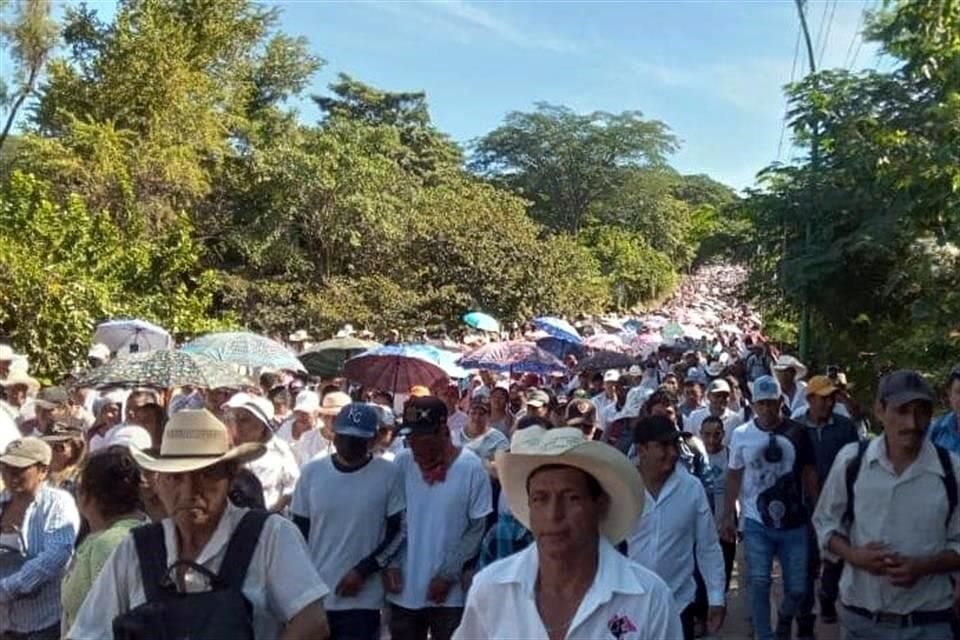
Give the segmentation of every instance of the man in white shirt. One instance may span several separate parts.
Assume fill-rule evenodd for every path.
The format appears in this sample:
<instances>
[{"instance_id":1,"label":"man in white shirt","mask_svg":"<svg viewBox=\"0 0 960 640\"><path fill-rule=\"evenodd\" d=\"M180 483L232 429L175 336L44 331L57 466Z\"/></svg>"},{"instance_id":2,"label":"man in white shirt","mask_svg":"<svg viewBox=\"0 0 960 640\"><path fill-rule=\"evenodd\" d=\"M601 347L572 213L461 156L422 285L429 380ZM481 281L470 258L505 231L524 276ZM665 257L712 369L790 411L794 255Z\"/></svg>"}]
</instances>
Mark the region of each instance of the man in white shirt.
<instances>
[{"instance_id":1,"label":"man in white shirt","mask_svg":"<svg viewBox=\"0 0 960 640\"><path fill-rule=\"evenodd\" d=\"M597 409L598 428L602 431L606 430L613 417L617 413L618 393L622 391L620 384L620 373L616 370L612 369L606 371L603 376L603 393L593 399L593 401Z\"/></svg>"},{"instance_id":2,"label":"man in white shirt","mask_svg":"<svg viewBox=\"0 0 960 640\"><path fill-rule=\"evenodd\" d=\"M322 458L332 454L335 450L333 442L334 437L332 428L334 419L341 409L351 403L350 395L340 391L332 391L323 395L320 408L318 412L320 417L320 426L308 431L302 436L295 453L304 464L310 461Z\"/></svg>"},{"instance_id":3,"label":"man in white shirt","mask_svg":"<svg viewBox=\"0 0 960 640\"><path fill-rule=\"evenodd\" d=\"M336 453L308 463L303 469L294 494L292 506L293 519L307 540L311 558L322 580L335 588L324 602L333 639L378 640L380 636L380 611L385 605L384 585L380 575L402 542L403 485L399 467L381 457L373 457L371 448L380 424L380 415L373 405L354 403L343 408L333 423Z\"/></svg>"},{"instance_id":4,"label":"man in white shirt","mask_svg":"<svg viewBox=\"0 0 960 640\"><path fill-rule=\"evenodd\" d=\"M787 416L802 412L807 405L806 394L806 384L803 380L808 372L807 367L796 358L789 355L781 355L772 368L775 375L781 387L783 399L787 409Z\"/></svg>"},{"instance_id":5,"label":"man in white shirt","mask_svg":"<svg viewBox=\"0 0 960 640\"><path fill-rule=\"evenodd\" d=\"M276 431L276 436L288 444L297 462L298 466L302 467L323 449L324 439L321 432L316 435L309 435L315 431L319 432L323 426L320 417L321 404L319 395L315 392L310 390L305 390L298 393L292 415L284 421Z\"/></svg>"},{"instance_id":6,"label":"man in white shirt","mask_svg":"<svg viewBox=\"0 0 960 640\"><path fill-rule=\"evenodd\" d=\"M398 563L402 566L402 589L395 589L394 572L388 570L385 574L390 585L387 598L391 603L390 620L391 637L395 640L426 640L428 634L435 640L448 640L459 624L463 611L465 578L472 562L478 557L487 517L492 512L492 496L490 479L479 458L472 452L453 446L447 424L447 407L443 401L434 397L411 398L405 407L401 432L409 447L398 455L395 462L402 472L406 502L407 538Z\"/></svg>"},{"instance_id":7,"label":"man in white shirt","mask_svg":"<svg viewBox=\"0 0 960 640\"><path fill-rule=\"evenodd\" d=\"M229 409L228 421L233 432L233 440L235 444L262 443L266 450L264 455L248 463L247 467L259 480L263 488L265 505L271 511L282 511L289 506L295 486L300 474L298 465L288 445L273 434L272 428L273 406L266 398L245 393L235 394L226 404L225 408Z\"/></svg>"},{"instance_id":8,"label":"man in white shirt","mask_svg":"<svg viewBox=\"0 0 960 640\"><path fill-rule=\"evenodd\" d=\"M535 544L486 567L473 579L461 625L454 636L460 640L483 638L612 638L616 640L675 640L682 637L680 622L669 588L656 574L618 554L613 545L622 541L643 509L643 486L639 475L622 454L603 442L588 440L578 428L545 429L535 426L515 432L510 452L498 453L497 464L512 514L533 533Z\"/></svg>"},{"instance_id":9,"label":"man in white shirt","mask_svg":"<svg viewBox=\"0 0 960 640\"><path fill-rule=\"evenodd\" d=\"M695 570L699 569L706 587L709 606L708 627L710 633L716 633L722 624L725 614L725 592L726 582L723 557L714 520L702 483L683 468L678 470L680 432L669 418L662 416L651 416L642 419L634 430L638 467L646 489L644 510L628 539L628 554L631 559L661 576L671 588L681 618L684 640L693 640L696 591Z\"/></svg>"},{"instance_id":10,"label":"man in white shirt","mask_svg":"<svg viewBox=\"0 0 960 640\"><path fill-rule=\"evenodd\" d=\"M728 446L735 428L741 424L740 414L729 408L729 401L731 393L731 388L726 380L720 378L711 382L707 389L707 395L708 405L693 412L684 422L684 430L699 437L703 421L709 416L717 417L723 421L724 431L724 445Z\"/></svg>"}]
</instances>

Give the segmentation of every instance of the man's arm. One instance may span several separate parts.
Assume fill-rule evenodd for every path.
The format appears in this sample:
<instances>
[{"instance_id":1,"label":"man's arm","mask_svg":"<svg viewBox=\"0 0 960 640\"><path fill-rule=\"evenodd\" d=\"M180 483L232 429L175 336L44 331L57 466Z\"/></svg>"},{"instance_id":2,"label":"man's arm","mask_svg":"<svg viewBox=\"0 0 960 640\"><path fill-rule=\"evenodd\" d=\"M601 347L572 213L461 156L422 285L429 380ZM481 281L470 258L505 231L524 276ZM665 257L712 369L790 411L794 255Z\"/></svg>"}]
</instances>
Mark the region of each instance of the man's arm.
<instances>
[{"instance_id":1,"label":"man's arm","mask_svg":"<svg viewBox=\"0 0 960 640\"><path fill-rule=\"evenodd\" d=\"M803 467L802 472L802 478L803 488L805 495L809 497L810 504L816 504L819 497L819 485L817 473L815 466L809 465Z\"/></svg>"},{"instance_id":2,"label":"man's arm","mask_svg":"<svg viewBox=\"0 0 960 640\"><path fill-rule=\"evenodd\" d=\"M59 580L72 554L79 525L79 516L71 500L69 505L65 502L50 505L45 522L33 524L43 527L46 540L42 550L36 555L28 560L15 572L0 581L0 602L8 602L22 596L31 594L45 584L55 580Z\"/></svg>"},{"instance_id":3,"label":"man's arm","mask_svg":"<svg viewBox=\"0 0 960 640\"><path fill-rule=\"evenodd\" d=\"M327 640L330 636L326 614L321 600L316 600L302 609L287 623L280 639L284 640Z\"/></svg>"},{"instance_id":4,"label":"man's arm","mask_svg":"<svg viewBox=\"0 0 960 640\"><path fill-rule=\"evenodd\" d=\"M742 485L744 470L730 468L728 472L727 483L724 505L724 510L723 537L728 541L734 541L736 537L735 517L736 511L736 503L740 493Z\"/></svg>"}]
</instances>

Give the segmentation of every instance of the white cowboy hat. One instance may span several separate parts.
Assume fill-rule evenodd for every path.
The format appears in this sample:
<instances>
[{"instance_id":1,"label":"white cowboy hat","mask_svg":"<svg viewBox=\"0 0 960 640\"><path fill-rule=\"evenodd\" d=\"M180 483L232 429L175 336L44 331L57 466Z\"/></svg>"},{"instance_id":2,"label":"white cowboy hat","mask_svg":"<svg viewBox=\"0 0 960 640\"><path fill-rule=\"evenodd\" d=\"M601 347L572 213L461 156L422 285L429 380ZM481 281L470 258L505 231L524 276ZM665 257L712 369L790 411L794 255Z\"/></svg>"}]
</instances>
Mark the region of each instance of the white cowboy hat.
<instances>
[{"instance_id":1,"label":"white cowboy hat","mask_svg":"<svg viewBox=\"0 0 960 640\"><path fill-rule=\"evenodd\" d=\"M226 426L206 409L179 411L172 416L166 426L159 451L141 449L134 444L130 444L130 451L136 462L146 470L161 473L186 473L206 468L225 461L247 462L263 455L266 450L262 443L246 443L230 448Z\"/></svg>"},{"instance_id":2,"label":"white cowboy hat","mask_svg":"<svg viewBox=\"0 0 960 640\"><path fill-rule=\"evenodd\" d=\"M4 387L11 387L17 385L25 385L28 389L28 394L32 396L36 394L40 388L40 383L34 378L22 371L15 370L10 373L6 379L0 381L0 385Z\"/></svg>"},{"instance_id":3,"label":"white cowboy hat","mask_svg":"<svg viewBox=\"0 0 960 640\"><path fill-rule=\"evenodd\" d=\"M352 402L351 398L348 394L341 392L330 392L324 396L319 411L320 415L335 416L339 413L341 409Z\"/></svg>"},{"instance_id":4,"label":"white cowboy hat","mask_svg":"<svg viewBox=\"0 0 960 640\"><path fill-rule=\"evenodd\" d=\"M305 342L311 339L310 335L303 329L300 329L289 335L288 341L293 343L298 342Z\"/></svg>"},{"instance_id":5,"label":"white cowboy hat","mask_svg":"<svg viewBox=\"0 0 960 640\"><path fill-rule=\"evenodd\" d=\"M807 367L795 357L790 355L781 355L773 366L773 370L781 371L793 368L796 372L796 379L801 380L805 378L808 372Z\"/></svg>"},{"instance_id":6,"label":"white cowboy hat","mask_svg":"<svg viewBox=\"0 0 960 640\"><path fill-rule=\"evenodd\" d=\"M600 532L614 544L621 542L633 528L643 509L644 489L640 475L624 454L608 444L587 439L581 429L568 427L546 430L539 427L529 427L514 433L510 451L497 451L496 460L500 478L511 512L525 527L530 528L530 518L527 489L527 480L536 469L549 465L563 465L578 468L594 477L610 498L610 505L600 525Z\"/></svg>"}]
</instances>

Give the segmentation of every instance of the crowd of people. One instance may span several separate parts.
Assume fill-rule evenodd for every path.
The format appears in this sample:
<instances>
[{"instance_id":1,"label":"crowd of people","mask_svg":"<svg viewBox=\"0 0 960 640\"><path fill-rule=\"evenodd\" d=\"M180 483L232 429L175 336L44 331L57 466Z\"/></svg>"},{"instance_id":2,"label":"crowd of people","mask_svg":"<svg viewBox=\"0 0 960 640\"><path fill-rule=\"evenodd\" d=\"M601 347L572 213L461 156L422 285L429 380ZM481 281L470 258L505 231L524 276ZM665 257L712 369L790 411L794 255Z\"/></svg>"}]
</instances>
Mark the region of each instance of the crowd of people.
<instances>
[{"instance_id":1,"label":"crowd of people","mask_svg":"<svg viewBox=\"0 0 960 640\"><path fill-rule=\"evenodd\" d=\"M705 291L700 311L715 315L712 331L652 347L627 368L586 370L568 353L564 369L545 375L478 372L464 379L397 390L361 388L345 379L306 379L283 372L262 372L257 384L217 389L81 388L69 376L59 385L40 385L23 369L10 345L0 345L0 479L0 639L277 638L398 639L550 638L678 639L722 633L735 563L748 593L753 631L757 639L815 638L815 622L841 624L847 638L954 638L954 572L960 571L959 459L960 367L944 382L948 407L940 417L940 398L920 373L896 370L881 381L871 423L837 367L813 374L796 357L777 353L761 338L753 312L734 304L707 309L730 292L696 279L679 296ZM783 594L775 617L770 609L775 559L782 573ZM114 355L95 345L88 365L101 366Z\"/></svg>"}]
</instances>

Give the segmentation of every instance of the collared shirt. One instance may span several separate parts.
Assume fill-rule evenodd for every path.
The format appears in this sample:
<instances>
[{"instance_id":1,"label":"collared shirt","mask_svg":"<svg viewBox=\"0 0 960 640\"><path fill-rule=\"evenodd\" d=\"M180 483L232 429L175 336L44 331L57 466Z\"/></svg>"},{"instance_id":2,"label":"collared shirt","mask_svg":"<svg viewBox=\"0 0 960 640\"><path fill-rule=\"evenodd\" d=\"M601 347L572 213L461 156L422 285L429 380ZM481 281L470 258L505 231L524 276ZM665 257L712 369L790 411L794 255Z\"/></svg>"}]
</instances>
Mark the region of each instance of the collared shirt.
<instances>
[{"instance_id":1,"label":"collared shirt","mask_svg":"<svg viewBox=\"0 0 960 640\"><path fill-rule=\"evenodd\" d=\"M675 640L683 637L680 620L669 589L658 576L638 564L625 560L606 539L600 538L597 573L573 617L566 637L571 639L656 640ZM488 566L475 576L467 600L461 624L452 637L459 640L473 640L479 638L515 639L547 639L548 634L537 607L535 585L537 580L539 561L537 545Z\"/></svg>"},{"instance_id":2,"label":"collared shirt","mask_svg":"<svg viewBox=\"0 0 960 640\"><path fill-rule=\"evenodd\" d=\"M676 468L667 479L657 497L646 491L643 511L628 539L628 554L630 559L651 570L665 580L672 591L677 610L682 611L695 601L696 590L694 557L705 582L710 606L724 606L726 582L724 559L712 513L703 487L698 479Z\"/></svg>"},{"instance_id":3,"label":"collared shirt","mask_svg":"<svg viewBox=\"0 0 960 640\"><path fill-rule=\"evenodd\" d=\"M317 573L310 559L301 532L289 521L277 515L267 519L253 554L242 588L243 594L252 605L254 637L258 640L273 640L281 636L284 625L307 606L325 597L329 590ZM101 640L112 637L112 623L114 618L144 603L145 598L138 556L132 536L124 539L105 565L86 598L68 635L71 640ZM196 559L197 563L215 573L220 570L229 540L247 510L228 503L215 531ZM178 536L173 521L167 518L162 521L167 554L166 565L172 565L179 556ZM187 580L188 588L195 582Z\"/></svg>"},{"instance_id":4,"label":"collared shirt","mask_svg":"<svg viewBox=\"0 0 960 640\"><path fill-rule=\"evenodd\" d=\"M268 509L272 509L283 496L292 496L295 486L300 474L299 467L295 458L288 445L274 434L265 442L266 452L263 456L247 463L246 467L255 474L262 484L264 495L265 504Z\"/></svg>"},{"instance_id":5,"label":"collared shirt","mask_svg":"<svg viewBox=\"0 0 960 640\"><path fill-rule=\"evenodd\" d=\"M960 455L960 430L958 430L958 421L957 414L952 411L938 419L929 429L929 438L932 443L959 455Z\"/></svg>"},{"instance_id":6,"label":"collared shirt","mask_svg":"<svg viewBox=\"0 0 960 640\"><path fill-rule=\"evenodd\" d=\"M44 485L27 509L18 535L23 555L18 559L12 558L12 552L0 557L0 630L27 633L47 628L57 623L61 617L60 590L61 580L71 557L81 518L72 497L64 491ZM12 499L7 491L0 494L0 513Z\"/></svg>"},{"instance_id":7,"label":"collared shirt","mask_svg":"<svg viewBox=\"0 0 960 640\"><path fill-rule=\"evenodd\" d=\"M858 444L850 444L839 452L821 493L813 519L819 543L828 558L836 557L826 549L833 533L846 537L855 548L874 541L883 542L896 552L906 556L928 556L948 550L960 553L960 510L955 510L947 526L948 500L943 482L943 471L933 444L925 440L918 458L898 476L887 454L886 440L883 436L872 439L865 452L854 488L854 520L851 528L842 520L847 505L846 468L858 452ZM846 562L840 583L840 595L844 604L878 612L905 614L917 611L945 610L951 608L953 591L948 573L925 576L909 589L891 585L887 577L875 576ZM960 478L960 459L951 455L956 475Z\"/></svg>"}]
</instances>

